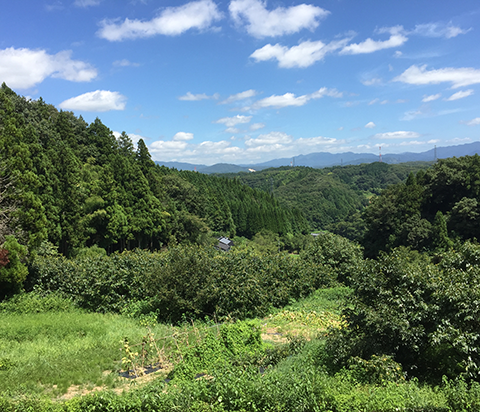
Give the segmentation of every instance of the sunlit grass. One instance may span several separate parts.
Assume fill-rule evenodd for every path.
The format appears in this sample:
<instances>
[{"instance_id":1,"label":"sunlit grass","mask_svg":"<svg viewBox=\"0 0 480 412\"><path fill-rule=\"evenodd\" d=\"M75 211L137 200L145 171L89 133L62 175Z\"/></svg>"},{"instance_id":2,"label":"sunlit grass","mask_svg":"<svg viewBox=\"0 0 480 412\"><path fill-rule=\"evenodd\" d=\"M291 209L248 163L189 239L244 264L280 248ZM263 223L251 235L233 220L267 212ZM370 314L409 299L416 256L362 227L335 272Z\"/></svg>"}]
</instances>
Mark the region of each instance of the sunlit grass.
<instances>
[{"instance_id":1,"label":"sunlit grass","mask_svg":"<svg viewBox=\"0 0 480 412\"><path fill-rule=\"evenodd\" d=\"M280 340L279 336L296 335L301 335L307 338L313 338L324 333L330 328L338 328L343 327L345 323L340 314L342 306L346 298L352 291L346 287L337 287L333 288L323 289L318 290L308 297L293 303L282 309L277 311L266 318L263 323L263 330L270 333L273 341Z\"/></svg>"},{"instance_id":2,"label":"sunlit grass","mask_svg":"<svg viewBox=\"0 0 480 412\"><path fill-rule=\"evenodd\" d=\"M102 386L113 387L118 382L117 371L120 367L121 352L120 354L121 341L127 336L131 342L139 342L147 330L136 321L120 315L87 313L76 311L28 314L16 314L0 313L0 361L6 365L0 369L1 392L16 395L49 391L54 395L64 393L71 385ZM157 325L151 330L158 336L171 334L172 328L164 325Z\"/></svg>"}]
</instances>

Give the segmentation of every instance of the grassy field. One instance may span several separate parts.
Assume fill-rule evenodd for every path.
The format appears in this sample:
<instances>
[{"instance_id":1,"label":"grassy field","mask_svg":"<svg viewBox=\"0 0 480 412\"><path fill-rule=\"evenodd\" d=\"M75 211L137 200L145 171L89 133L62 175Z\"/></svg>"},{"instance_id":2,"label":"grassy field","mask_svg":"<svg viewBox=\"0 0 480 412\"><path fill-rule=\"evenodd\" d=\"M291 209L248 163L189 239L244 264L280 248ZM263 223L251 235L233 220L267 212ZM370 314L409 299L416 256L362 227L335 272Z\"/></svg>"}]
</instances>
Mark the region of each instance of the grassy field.
<instances>
[{"instance_id":1,"label":"grassy field","mask_svg":"<svg viewBox=\"0 0 480 412\"><path fill-rule=\"evenodd\" d=\"M308 298L295 302L265 318L219 326L211 322L186 322L180 326L153 324L151 319L135 319L122 315L87 313L74 308L69 302L55 297L43 298L33 295L25 295L0 305L0 410L8 412L37 411L41 412L126 411L141 412L147 410L165 412L175 410L198 412L312 411L329 412L373 411L382 412L453 412L461 411L472 412L480 410L480 384L469 386L462 381L446 381L440 388L422 384L415 380L405 380L400 373L397 378L366 382L359 368L346 368L331 374L322 362L325 345L324 335L329 326L342 327L340 309L351 292L348 288L339 287L317 291ZM129 349L138 366L142 358L142 349L154 345L170 363L171 367L143 375L141 367L137 369L138 378L125 372L126 351L120 352L127 336ZM254 341L260 332L264 342ZM370 368L374 365L369 361L361 364Z\"/></svg>"},{"instance_id":2,"label":"grassy field","mask_svg":"<svg viewBox=\"0 0 480 412\"><path fill-rule=\"evenodd\" d=\"M112 388L119 384L118 371L121 366L121 343L125 337L137 342L145 335L145 328L136 320L119 315L88 313L69 307L60 309L48 309L39 313L18 313L14 310L5 310L5 304L0 316L0 379L2 383L0 393L16 396L28 394L50 394L55 397L65 393L75 384L85 388L102 387ZM160 336L171 334L173 327L157 324L152 329L154 333Z\"/></svg>"},{"instance_id":3,"label":"grassy field","mask_svg":"<svg viewBox=\"0 0 480 412\"><path fill-rule=\"evenodd\" d=\"M201 322L180 327L159 324L151 325L148 331L143 322L120 315L89 313L73 308L69 303L57 298L44 299L31 295L0 305L0 379L2 383L0 393L9 397L17 397L23 395L40 394L55 398L70 392L80 393L97 388L113 388L125 386L125 380L118 376L122 367L121 358L126 355L120 352L123 340L127 337L131 345L139 344L147 333L156 339L167 336L178 336L174 343L170 343L170 350L174 351L179 342L184 346L189 344L180 336L196 334L209 326ZM262 320L262 330L264 338L273 343L284 342L289 335L302 335L308 338L325 331L326 326L340 324L339 307L348 289L338 288L317 292L307 299L295 303ZM130 349L138 352L141 348L137 346Z\"/></svg>"}]
</instances>

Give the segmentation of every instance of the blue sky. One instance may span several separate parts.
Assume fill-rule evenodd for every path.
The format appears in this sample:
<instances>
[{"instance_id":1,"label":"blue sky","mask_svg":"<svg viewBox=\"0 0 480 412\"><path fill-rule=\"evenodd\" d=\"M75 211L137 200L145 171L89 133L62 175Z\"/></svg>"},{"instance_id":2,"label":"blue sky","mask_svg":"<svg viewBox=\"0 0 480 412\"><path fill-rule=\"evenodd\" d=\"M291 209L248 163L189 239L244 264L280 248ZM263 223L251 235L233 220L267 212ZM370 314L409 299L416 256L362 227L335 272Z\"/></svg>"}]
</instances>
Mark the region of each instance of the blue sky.
<instances>
[{"instance_id":1,"label":"blue sky","mask_svg":"<svg viewBox=\"0 0 480 412\"><path fill-rule=\"evenodd\" d=\"M356 152L383 153L421 152L431 148L479 141L480 124L480 4L477 0L364 0L293 1L289 0L201 0L193 1L139 0L14 0L4 7L0 17L0 80L20 94L32 99L42 98L60 109L71 111L91 123L98 116L114 133L127 132L134 141L143 138L155 160L209 164L221 163L254 163L315 152Z\"/></svg>"}]
</instances>

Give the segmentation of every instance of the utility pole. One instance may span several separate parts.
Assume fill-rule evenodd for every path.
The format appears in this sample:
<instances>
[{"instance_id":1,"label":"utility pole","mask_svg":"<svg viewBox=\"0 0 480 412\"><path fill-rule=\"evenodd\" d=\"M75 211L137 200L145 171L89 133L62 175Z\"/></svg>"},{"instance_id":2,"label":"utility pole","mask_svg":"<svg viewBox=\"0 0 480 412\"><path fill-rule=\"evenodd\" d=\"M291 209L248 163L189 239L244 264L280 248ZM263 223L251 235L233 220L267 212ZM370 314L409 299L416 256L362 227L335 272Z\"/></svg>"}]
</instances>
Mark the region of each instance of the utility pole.
<instances>
[{"instance_id":1,"label":"utility pole","mask_svg":"<svg viewBox=\"0 0 480 412\"><path fill-rule=\"evenodd\" d=\"M379 147L379 162L381 163L382 162L381 147L380 145Z\"/></svg>"}]
</instances>

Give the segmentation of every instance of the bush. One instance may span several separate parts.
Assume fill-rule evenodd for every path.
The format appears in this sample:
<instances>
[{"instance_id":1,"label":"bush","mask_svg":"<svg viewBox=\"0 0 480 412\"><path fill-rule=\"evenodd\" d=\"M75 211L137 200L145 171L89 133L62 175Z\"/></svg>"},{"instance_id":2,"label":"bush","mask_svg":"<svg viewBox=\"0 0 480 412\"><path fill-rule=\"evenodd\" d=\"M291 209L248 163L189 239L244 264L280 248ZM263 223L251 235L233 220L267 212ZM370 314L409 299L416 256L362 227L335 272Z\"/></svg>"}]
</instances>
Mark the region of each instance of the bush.
<instances>
[{"instance_id":1,"label":"bush","mask_svg":"<svg viewBox=\"0 0 480 412\"><path fill-rule=\"evenodd\" d=\"M328 362L334 370L346 365L351 355L366 359L374 355L387 355L401 364L409 376L416 376L437 382L443 374L451 378L462 375L469 379L480 380L480 289L480 246L467 243L456 252L445 253L440 263L435 266L427 255L401 247L393 250L390 254L381 253L377 261L367 261L364 272L352 279L353 294L350 300L350 308L343 311L349 326L332 334L327 342Z\"/></svg>"},{"instance_id":2,"label":"bush","mask_svg":"<svg viewBox=\"0 0 480 412\"><path fill-rule=\"evenodd\" d=\"M1 249L2 258L0 266L0 299L4 298L20 291L28 274L28 270L23 261L26 257L27 251L25 247L19 244L13 235L8 235Z\"/></svg>"},{"instance_id":3,"label":"bush","mask_svg":"<svg viewBox=\"0 0 480 412\"><path fill-rule=\"evenodd\" d=\"M360 271L363 263L363 255L362 248L357 244L341 236L327 232L323 232L318 235L314 241L309 243L300 255L302 259L313 263L321 267L329 267L333 270L337 277L338 281L342 282L348 285L350 278Z\"/></svg>"}]
</instances>

